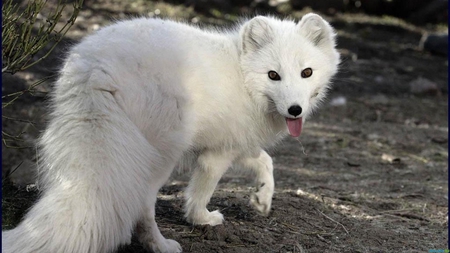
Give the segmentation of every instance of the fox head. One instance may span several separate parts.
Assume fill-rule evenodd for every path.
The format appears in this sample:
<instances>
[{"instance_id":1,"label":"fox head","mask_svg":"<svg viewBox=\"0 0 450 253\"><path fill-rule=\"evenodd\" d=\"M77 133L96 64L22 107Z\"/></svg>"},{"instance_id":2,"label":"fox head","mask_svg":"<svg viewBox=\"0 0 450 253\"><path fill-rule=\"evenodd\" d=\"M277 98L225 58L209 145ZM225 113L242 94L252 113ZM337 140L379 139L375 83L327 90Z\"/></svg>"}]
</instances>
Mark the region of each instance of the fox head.
<instances>
[{"instance_id":1,"label":"fox head","mask_svg":"<svg viewBox=\"0 0 450 253\"><path fill-rule=\"evenodd\" d=\"M339 55L335 48L335 34L329 23L317 15L312 13L304 16L297 24L291 21L282 20L260 16L255 17L244 24L240 31L240 56L241 66L245 81L245 85L249 93L260 108L268 113L277 113L286 119L288 130L292 136L300 135L302 124L305 119L326 95L330 80L337 71L339 61Z\"/></svg>"}]
</instances>

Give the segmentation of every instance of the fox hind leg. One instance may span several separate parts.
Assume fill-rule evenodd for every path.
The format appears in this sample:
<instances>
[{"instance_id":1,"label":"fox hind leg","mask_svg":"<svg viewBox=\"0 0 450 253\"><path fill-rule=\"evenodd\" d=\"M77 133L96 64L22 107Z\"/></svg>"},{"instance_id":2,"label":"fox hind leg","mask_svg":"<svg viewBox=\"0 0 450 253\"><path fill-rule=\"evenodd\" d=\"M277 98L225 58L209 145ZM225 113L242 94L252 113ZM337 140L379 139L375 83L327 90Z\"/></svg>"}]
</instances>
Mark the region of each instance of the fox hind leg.
<instances>
[{"instance_id":1,"label":"fox hind leg","mask_svg":"<svg viewBox=\"0 0 450 253\"><path fill-rule=\"evenodd\" d=\"M191 136L191 132L187 126L189 126L189 122L184 122L187 118L185 117L180 121L178 125L173 125L170 134L162 135L157 139L153 139L152 143L155 143L155 146L161 155L163 161L158 168L152 169L152 175L148 183L148 189L146 203L142 216L137 225L136 231L140 242L148 249L156 253L169 253L182 252L182 249L179 243L174 240L164 238L159 229L155 220L155 206L157 199L157 194L159 190L169 178L176 164L190 145ZM189 112L178 112L186 114Z\"/></svg>"},{"instance_id":2,"label":"fox hind leg","mask_svg":"<svg viewBox=\"0 0 450 253\"><path fill-rule=\"evenodd\" d=\"M156 253L171 253L182 252L182 249L179 243L174 240L164 238L159 229L155 220L155 205L156 201L157 189L151 188L148 199L144 213L143 217L138 223L137 228L137 232L139 240L145 247L151 250Z\"/></svg>"}]
</instances>

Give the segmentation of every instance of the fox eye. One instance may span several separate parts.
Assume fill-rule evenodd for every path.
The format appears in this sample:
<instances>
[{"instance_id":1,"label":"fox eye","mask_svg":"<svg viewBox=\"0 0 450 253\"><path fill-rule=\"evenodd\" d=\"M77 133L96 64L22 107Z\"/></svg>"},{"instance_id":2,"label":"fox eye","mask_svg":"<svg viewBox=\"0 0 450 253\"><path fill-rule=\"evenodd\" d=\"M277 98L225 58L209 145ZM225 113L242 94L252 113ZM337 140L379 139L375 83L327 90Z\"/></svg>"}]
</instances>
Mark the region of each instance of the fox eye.
<instances>
[{"instance_id":1,"label":"fox eye","mask_svg":"<svg viewBox=\"0 0 450 253\"><path fill-rule=\"evenodd\" d=\"M269 71L268 73L268 77L272 80L277 81L281 80L281 78L277 72L273 71Z\"/></svg>"},{"instance_id":2,"label":"fox eye","mask_svg":"<svg viewBox=\"0 0 450 253\"><path fill-rule=\"evenodd\" d=\"M311 68L307 68L305 69L301 72L301 76L302 78L306 78L310 77L313 73L313 70Z\"/></svg>"}]
</instances>

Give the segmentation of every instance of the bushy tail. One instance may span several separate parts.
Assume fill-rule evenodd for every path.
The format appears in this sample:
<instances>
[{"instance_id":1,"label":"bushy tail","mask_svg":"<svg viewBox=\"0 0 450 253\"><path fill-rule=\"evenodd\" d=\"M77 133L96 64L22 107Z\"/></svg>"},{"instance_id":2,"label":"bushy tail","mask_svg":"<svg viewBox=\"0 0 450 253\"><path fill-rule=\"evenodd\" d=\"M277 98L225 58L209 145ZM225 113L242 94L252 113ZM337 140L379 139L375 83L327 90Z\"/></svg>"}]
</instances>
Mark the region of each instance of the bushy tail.
<instances>
[{"instance_id":1,"label":"bushy tail","mask_svg":"<svg viewBox=\"0 0 450 253\"><path fill-rule=\"evenodd\" d=\"M154 168L159 166L160 156L155 148L150 145L136 125L130 120L115 100L112 92L96 88L88 78L84 80L83 85L67 86L63 76L58 82L51 119L48 127L41 139L41 170L40 183L43 190L42 196L26 215L23 221L14 229L2 232L2 252L7 253L86 253L110 252L116 249L118 245L130 242L132 231L138 219L142 214L148 189L148 181Z\"/></svg>"}]
</instances>

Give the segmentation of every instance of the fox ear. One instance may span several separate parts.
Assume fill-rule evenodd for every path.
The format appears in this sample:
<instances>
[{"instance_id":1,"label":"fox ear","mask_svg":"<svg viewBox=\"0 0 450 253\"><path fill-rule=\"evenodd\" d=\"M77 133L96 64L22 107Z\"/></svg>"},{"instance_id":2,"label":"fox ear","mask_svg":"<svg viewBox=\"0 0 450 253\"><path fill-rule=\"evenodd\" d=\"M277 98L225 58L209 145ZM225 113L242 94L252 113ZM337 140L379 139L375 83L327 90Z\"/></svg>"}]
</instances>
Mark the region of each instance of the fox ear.
<instances>
[{"instance_id":1,"label":"fox ear","mask_svg":"<svg viewBox=\"0 0 450 253\"><path fill-rule=\"evenodd\" d=\"M313 13L310 13L302 17L297 26L298 30L299 30L300 34L309 40L315 45L319 47L334 47L335 43L335 34L332 28L327 21L326 21L318 15Z\"/></svg>"},{"instance_id":2,"label":"fox ear","mask_svg":"<svg viewBox=\"0 0 450 253\"><path fill-rule=\"evenodd\" d=\"M271 42L273 38L273 31L270 25L270 21L268 18L261 16L257 16L252 19L246 23L245 23L240 32L241 40L242 38L241 46L241 50L244 54L249 52L253 52L261 48L265 45Z\"/></svg>"}]
</instances>

